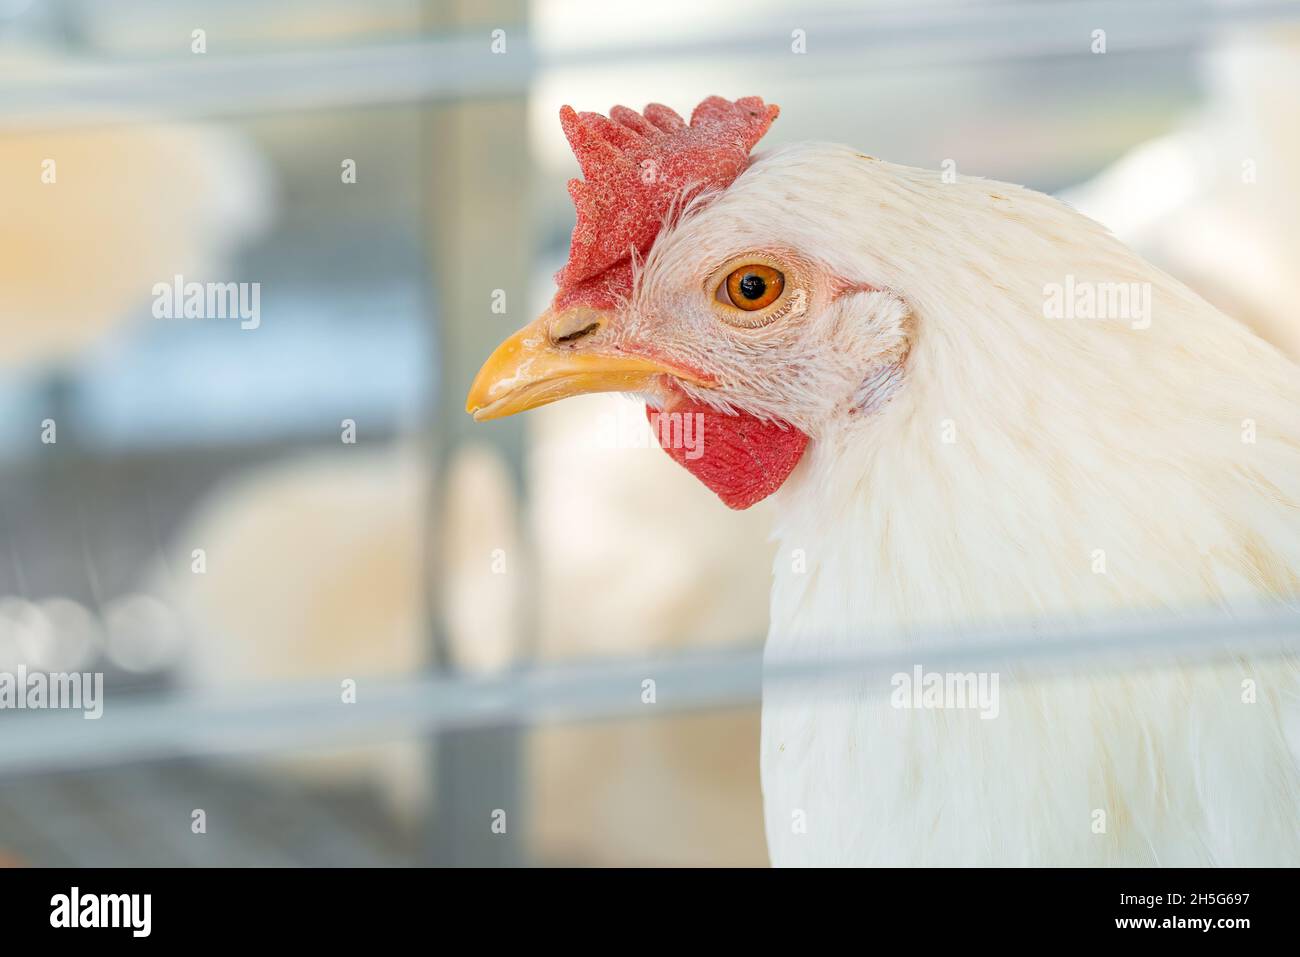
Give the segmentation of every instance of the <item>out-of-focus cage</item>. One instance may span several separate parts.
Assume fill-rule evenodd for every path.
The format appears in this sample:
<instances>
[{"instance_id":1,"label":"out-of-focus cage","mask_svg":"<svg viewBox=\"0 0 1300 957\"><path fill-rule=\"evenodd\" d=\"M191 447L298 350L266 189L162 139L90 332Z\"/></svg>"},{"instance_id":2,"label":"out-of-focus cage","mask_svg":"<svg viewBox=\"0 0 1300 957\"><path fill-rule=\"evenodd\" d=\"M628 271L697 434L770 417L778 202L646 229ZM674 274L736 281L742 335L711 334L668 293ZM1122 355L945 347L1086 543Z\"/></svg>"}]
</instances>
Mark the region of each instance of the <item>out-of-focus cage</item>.
<instances>
[{"instance_id":1,"label":"out-of-focus cage","mask_svg":"<svg viewBox=\"0 0 1300 957\"><path fill-rule=\"evenodd\" d=\"M757 707L768 569L764 512L731 517L656 451L592 438L627 417L615 398L476 427L462 411L469 380L491 348L544 304L573 220L562 182L575 171L554 117L561 102L589 110L658 100L684 110L706 94L761 95L784 109L768 140L839 139L899 162L973 172L1057 192L1087 181L1145 143L1173 137L1252 88L1300 104L1295 3L1136 2L719 4L397 0L259 3L0 0L0 170L7 203L1 220L1 438L0 671L104 672L103 717L54 710L0 714L0 856L35 864L758 863L764 859L757 774ZM1273 652L1297 640L1291 617L1231 622L1202 617L1122 622L1105 640L1064 630L1052 642L999 634L951 656L952 666L1059 670L1157 667L1170 656ZM258 284L257 320L161 318L154 311L172 280ZM1154 248L1152 192L1168 205L1196 201L1196 177L1176 189L1149 179L1117 201ZM883 658L853 663L866 676L909 666ZM1284 211L1299 204L1278 192L1260 204ZM1279 55L1292 74L1249 67Z\"/></svg>"}]
</instances>

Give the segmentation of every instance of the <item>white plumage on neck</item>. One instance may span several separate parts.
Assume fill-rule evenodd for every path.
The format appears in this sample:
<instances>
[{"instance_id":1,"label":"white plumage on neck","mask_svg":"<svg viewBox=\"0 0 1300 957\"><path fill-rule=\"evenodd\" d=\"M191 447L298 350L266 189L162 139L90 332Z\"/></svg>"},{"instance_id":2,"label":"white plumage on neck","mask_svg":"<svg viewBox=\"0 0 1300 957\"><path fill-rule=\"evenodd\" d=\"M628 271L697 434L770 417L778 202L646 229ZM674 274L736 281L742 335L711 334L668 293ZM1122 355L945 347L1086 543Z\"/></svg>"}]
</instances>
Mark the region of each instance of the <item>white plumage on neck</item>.
<instances>
[{"instance_id":1,"label":"white plumage on neck","mask_svg":"<svg viewBox=\"0 0 1300 957\"><path fill-rule=\"evenodd\" d=\"M1099 621L1121 611L1242 609L1300 592L1300 376L1281 355L1061 203L1018 187L892 166L834 147L807 144L762 159L751 173L807 170L841 178L823 256L901 298L912 311L912 338L902 383L873 414L827 420L776 501L778 541L768 659L911 650L960 643L963 633L1031 621ZM1003 675L1001 715L892 708L887 677L873 687L773 689L764 704L763 773L770 849L776 864L1070 863L1243 864L1300 862L1300 786L1293 741L1298 684L1293 660L1263 660L1034 681ZM1069 283L1139 283L1150 290L1150 316L1060 320L1043 315L1048 288ZM1243 681L1255 682L1257 700L1243 702ZM866 333L876 316L857 316Z\"/></svg>"}]
</instances>

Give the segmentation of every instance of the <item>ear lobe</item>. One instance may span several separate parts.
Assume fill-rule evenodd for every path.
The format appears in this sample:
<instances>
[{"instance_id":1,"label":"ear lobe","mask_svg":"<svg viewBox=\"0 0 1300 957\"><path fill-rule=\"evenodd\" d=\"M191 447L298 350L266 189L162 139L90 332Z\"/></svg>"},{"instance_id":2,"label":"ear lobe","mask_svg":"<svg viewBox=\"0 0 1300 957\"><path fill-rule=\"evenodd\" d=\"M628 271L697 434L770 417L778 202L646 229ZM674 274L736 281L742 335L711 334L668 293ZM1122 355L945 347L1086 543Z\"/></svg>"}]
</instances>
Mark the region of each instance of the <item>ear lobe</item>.
<instances>
[{"instance_id":1,"label":"ear lobe","mask_svg":"<svg viewBox=\"0 0 1300 957\"><path fill-rule=\"evenodd\" d=\"M833 333L855 355L877 359L893 359L906 355L910 348L916 323L912 310L904 300L892 291L867 285L844 290L834 301L839 313Z\"/></svg>"}]
</instances>

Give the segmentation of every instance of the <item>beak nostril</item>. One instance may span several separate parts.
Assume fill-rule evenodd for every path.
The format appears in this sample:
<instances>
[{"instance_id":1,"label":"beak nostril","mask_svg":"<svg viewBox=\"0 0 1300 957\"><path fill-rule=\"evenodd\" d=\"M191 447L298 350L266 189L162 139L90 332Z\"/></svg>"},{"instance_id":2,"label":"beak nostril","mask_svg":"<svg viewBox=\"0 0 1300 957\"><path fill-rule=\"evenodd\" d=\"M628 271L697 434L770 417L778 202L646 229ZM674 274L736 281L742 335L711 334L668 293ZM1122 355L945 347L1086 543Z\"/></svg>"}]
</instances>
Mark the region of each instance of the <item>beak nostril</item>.
<instances>
[{"instance_id":1,"label":"beak nostril","mask_svg":"<svg viewBox=\"0 0 1300 957\"><path fill-rule=\"evenodd\" d=\"M602 324L598 315L586 309L575 309L563 313L556 317L548 329L548 337L553 345L569 344L583 338L598 330Z\"/></svg>"},{"instance_id":2,"label":"beak nostril","mask_svg":"<svg viewBox=\"0 0 1300 957\"><path fill-rule=\"evenodd\" d=\"M552 341L556 344L562 344L572 342L584 337L594 331L599 327L599 323L593 322L582 328L566 334L552 337Z\"/></svg>"}]
</instances>

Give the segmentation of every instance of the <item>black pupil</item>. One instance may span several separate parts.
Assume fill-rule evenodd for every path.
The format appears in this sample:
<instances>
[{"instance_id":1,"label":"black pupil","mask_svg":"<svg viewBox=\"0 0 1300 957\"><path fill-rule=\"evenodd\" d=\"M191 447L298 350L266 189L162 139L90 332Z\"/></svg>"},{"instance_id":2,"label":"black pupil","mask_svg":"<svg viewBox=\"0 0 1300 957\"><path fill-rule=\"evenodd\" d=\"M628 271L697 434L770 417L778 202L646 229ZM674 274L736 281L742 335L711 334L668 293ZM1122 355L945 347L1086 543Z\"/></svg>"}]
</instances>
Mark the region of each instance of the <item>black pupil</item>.
<instances>
[{"instance_id":1,"label":"black pupil","mask_svg":"<svg viewBox=\"0 0 1300 957\"><path fill-rule=\"evenodd\" d=\"M762 297L766 290L766 282L762 277L753 273L749 273L742 278L739 284L741 295L748 300L756 300Z\"/></svg>"}]
</instances>

